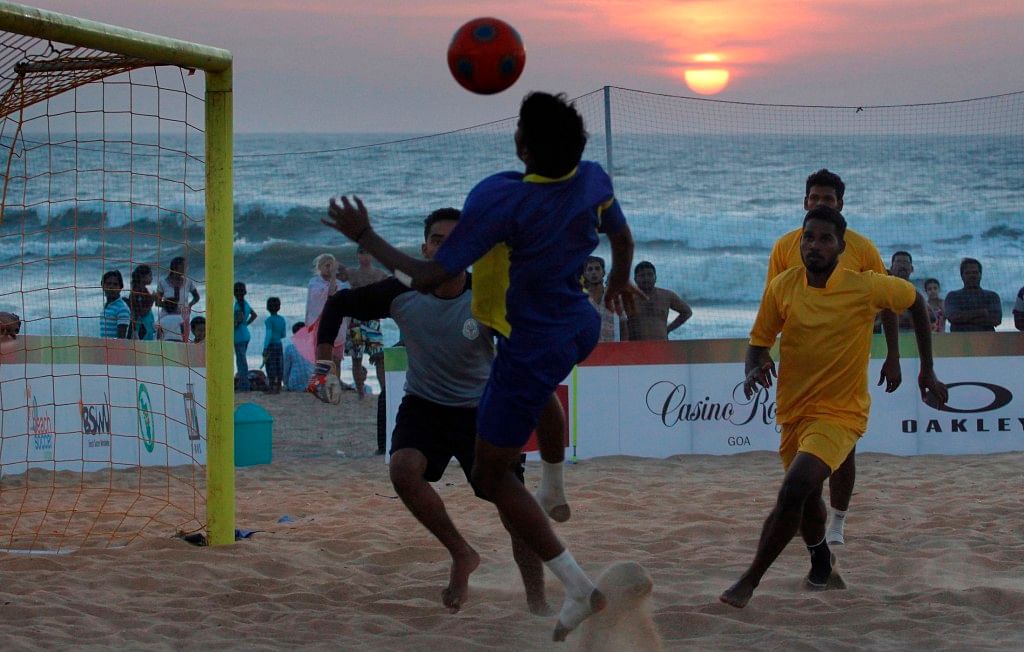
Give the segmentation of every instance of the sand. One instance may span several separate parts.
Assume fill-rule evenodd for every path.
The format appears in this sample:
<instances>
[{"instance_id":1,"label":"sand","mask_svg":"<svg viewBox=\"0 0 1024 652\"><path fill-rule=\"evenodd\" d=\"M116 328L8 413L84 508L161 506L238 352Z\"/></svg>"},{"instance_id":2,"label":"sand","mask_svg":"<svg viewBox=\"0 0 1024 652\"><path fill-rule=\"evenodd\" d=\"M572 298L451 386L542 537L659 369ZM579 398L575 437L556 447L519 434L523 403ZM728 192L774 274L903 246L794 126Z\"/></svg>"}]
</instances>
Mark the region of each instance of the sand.
<instances>
[{"instance_id":1,"label":"sand","mask_svg":"<svg viewBox=\"0 0 1024 652\"><path fill-rule=\"evenodd\" d=\"M241 395L268 408L275 417L274 463L238 469L237 524L258 533L230 547L201 548L153 531L120 549L91 549L53 557L0 557L0 649L201 649L520 650L573 649L576 641L549 643L554 618L532 616L527 610L508 540L489 504L474 499L460 470L453 466L437 486L456 524L483 557L462 612L449 615L439 600L449 570L446 552L406 511L390 486L382 458L375 455L375 399L358 402L350 391L340 406L325 406L304 395ZM775 455L758 453L725 457L692 456L659 460L616 457L582 461L566 469L574 518L556 528L586 570L596 576L613 561L638 560L654 579L654 619L667 650L826 649L1010 650L1024 647L1024 454L953 457L858 456L858 480L847 528L847 545L836 549L847 590L810 593L801 586L808 560L798 541L781 555L745 610L722 606L716 598L747 566L782 474ZM549 574L547 587L552 604L560 604L561 588ZM534 486L540 471L531 463L526 478Z\"/></svg>"}]
</instances>

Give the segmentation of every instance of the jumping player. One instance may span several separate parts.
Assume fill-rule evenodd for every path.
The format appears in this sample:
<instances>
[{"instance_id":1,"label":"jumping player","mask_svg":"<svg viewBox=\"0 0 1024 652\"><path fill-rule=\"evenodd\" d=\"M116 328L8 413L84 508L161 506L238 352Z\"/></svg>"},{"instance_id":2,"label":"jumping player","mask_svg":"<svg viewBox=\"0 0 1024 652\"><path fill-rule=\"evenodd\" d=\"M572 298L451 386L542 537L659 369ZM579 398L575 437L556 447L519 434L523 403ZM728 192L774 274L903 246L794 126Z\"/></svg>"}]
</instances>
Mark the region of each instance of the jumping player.
<instances>
[{"instance_id":1,"label":"jumping player","mask_svg":"<svg viewBox=\"0 0 1024 652\"><path fill-rule=\"evenodd\" d=\"M829 498L833 514L826 533L828 543L845 544L844 527L856 479L855 448L843 463L829 478ZM844 204L845 184L840 176L826 169L821 169L808 176L805 182L804 210L808 211L821 204L842 212ZM845 236L846 248L839 257L839 266L857 272L872 271L883 275L889 273L875 245L866 237L848 228ZM882 366L878 385L886 384L885 392L894 392L902 382L900 363L897 316L889 310L882 310L881 321L887 347L887 356ZM779 238L772 248L765 286L769 285L774 278L789 268L802 266L801 251L802 229L797 228Z\"/></svg>"},{"instance_id":2,"label":"jumping player","mask_svg":"<svg viewBox=\"0 0 1024 652\"><path fill-rule=\"evenodd\" d=\"M555 534L545 513L512 471L522 449L557 386L597 344L601 321L582 289L580 278L585 262L598 243L599 231L609 235L613 262L604 302L612 310L620 297L628 307L641 292L628 281L634 241L614 196L610 179L598 164L581 160L587 137L581 116L563 97L538 92L527 95L521 106L515 141L517 156L525 163L525 173L503 172L484 179L468 194L460 221L432 262L417 260L398 251L373 231L366 209L358 198L330 202L328 224L367 249L381 263L408 276L413 287L426 292L475 265L474 317L489 325L499 316L507 321L508 331L498 330L497 354L479 406L473 478L479 490L492 499L507 522L565 585L566 594L552 638L561 640L591 613L604 607L606 601Z\"/></svg>"},{"instance_id":3,"label":"jumping player","mask_svg":"<svg viewBox=\"0 0 1024 652\"><path fill-rule=\"evenodd\" d=\"M934 375L929 316L923 297L905 280L872 272L855 272L837 265L845 246L846 219L835 209L819 205L805 215L800 248L803 266L787 269L769 284L762 299L746 354L744 390L749 399L760 387L772 387L775 366L769 352L780 331L782 370L778 377L777 421L782 427L780 453L786 473L775 505L764 525L753 563L737 582L720 596L721 601L740 608L746 605L768 568L799 530L811 555L811 569L806 581L815 588L825 588L835 561L825 539L826 510L821 496L824 480L841 465L866 429L870 403L867 374L873 323L876 313L883 308L898 313L910 308L920 357L919 387L923 401L930 394L944 404L948 390Z\"/></svg>"}]
</instances>

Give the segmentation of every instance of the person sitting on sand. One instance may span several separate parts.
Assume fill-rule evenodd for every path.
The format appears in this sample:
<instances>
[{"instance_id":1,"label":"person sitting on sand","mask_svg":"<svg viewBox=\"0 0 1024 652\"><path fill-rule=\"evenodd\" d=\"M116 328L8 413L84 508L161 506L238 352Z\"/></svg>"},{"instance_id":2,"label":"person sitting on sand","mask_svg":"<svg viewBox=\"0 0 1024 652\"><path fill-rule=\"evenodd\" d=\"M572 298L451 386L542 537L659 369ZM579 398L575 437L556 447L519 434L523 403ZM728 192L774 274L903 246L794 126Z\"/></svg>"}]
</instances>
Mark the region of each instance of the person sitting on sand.
<instances>
[{"instance_id":1,"label":"person sitting on sand","mask_svg":"<svg viewBox=\"0 0 1024 652\"><path fill-rule=\"evenodd\" d=\"M458 611L468 592L468 577L480 563L480 556L461 535L445 510L444 503L429 483L440 480L452 457L456 458L478 496L483 497L470 475L473 466L477 406L484 389L494 357L493 333L473 318L469 275L465 271L428 293L418 293L392 277L357 289L344 289L332 295L325 304L317 334L317 357L321 365L311 383L314 395L326 400L323 389L330 377L330 360L334 341L346 317L362 320L393 318L402 330L408 358L406 385L394 428L389 469L394 488L412 514L448 549L452 559L450 582L441 599L452 612ZM514 556L522 577L530 610L537 614L548 614L541 560L510 530ZM424 221L423 255L431 260L456 224L460 214L456 208L434 210ZM516 466L518 479L523 482L522 461Z\"/></svg>"},{"instance_id":2,"label":"person sitting on sand","mask_svg":"<svg viewBox=\"0 0 1024 652\"><path fill-rule=\"evenodd\" d=\"M761 301L746 354L744 392L748 399L761 388L771 388L776 369L769 351L781 331L782 374L778 376L777 421L782 427L780 453L786 473L775 505L763 527L755 558L742 577L719 597L722 602L740 608L745 607L766 571L799 530L811 555L811 569L806 581L814 588L825 588L833 571L834 558L825 540L826 509L821 497L824 481L843 463L865 430L870 406L867 373L875 313L885 308L897 314L910 307L920 359L919 386L924 401L944 405L948 391L933 373L931 325L925 301L911 283L897 277L840 268L837 261L845 246L846 221L836 209L819 205L805 214L800 250L804 267L791 267L771 280Z\"/></svg>"}]
</instances>

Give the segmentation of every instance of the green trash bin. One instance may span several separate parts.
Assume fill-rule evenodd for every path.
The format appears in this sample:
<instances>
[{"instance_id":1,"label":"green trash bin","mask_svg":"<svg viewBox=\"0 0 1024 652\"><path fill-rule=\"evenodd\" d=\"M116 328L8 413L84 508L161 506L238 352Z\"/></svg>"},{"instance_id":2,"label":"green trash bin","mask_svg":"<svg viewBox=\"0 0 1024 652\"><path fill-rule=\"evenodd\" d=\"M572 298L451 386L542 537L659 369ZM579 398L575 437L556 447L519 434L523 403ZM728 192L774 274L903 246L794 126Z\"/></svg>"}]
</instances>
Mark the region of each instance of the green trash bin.
<instances>
[{"instance_id":1,"label":"green trash bin","mask_svg":"<svg viewBox=\"0 0 1024 652\"><path fill-rule=\"evenodd\" d=\"M260 406L253 403L245 403L237 406L234 415L234 456L235 466L239 467L272 463L272 436L273 418L270 413Z\"/></svg>"}]
</instances>

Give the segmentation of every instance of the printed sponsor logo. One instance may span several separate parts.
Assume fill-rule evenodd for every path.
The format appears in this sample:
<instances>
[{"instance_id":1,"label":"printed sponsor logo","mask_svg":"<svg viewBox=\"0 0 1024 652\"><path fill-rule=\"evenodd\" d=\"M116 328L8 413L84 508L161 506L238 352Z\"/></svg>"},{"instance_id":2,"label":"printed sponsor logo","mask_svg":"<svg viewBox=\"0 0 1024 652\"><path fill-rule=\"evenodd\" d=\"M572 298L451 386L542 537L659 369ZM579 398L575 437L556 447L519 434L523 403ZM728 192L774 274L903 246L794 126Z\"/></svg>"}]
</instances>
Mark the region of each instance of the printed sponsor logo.
<instances>
[{"instance_id":1,"label":"printed sponsor logo","mask_svg":"<svg viewBox=\"0 0 1024 652\"><path fill-rule=\"evenodd\" d=\"M30 446L33 451L40 454L43 460L53 460L53 455L55 432L53 417L46 409L39 406L38 399L34 397L30 386L26 384L26 397L28 408L28 432L30 436Z\"/></svg>"},{"instance_id":2,"label":"printed sponsor logo","mask_svg":"<svg viewBox=\"0 0 1024 652\"><path fill-rule=\"evenodd\" d=\"M771 397L767 389L762 388L749 399L744 396L741 382L733 387L729 400L713 400L710 394L692 399L690 390L685 384L662 380L652 384L646 392L645 399L648 410L659 417L663 425L670 428L684 422L723 422L738 426L754 423L775 426L776 403Z\"/></svg>"},{"instance_id":3,"label":"printed sponsor logo","mask_svg":"<svg viewBox=\"0 0 1024 652\"><path fill-rule=\"evenodd\" d=\"M997 384L982 382L959 382L946 384L949 391L949 398L945 404L940 404L930 394L925 402L931 407L939 411L957 414L978 414L995 411L1005 407L1013 401L1013 395L1010 390ZM906 434L925 433L978 433L1024 431L1024 417L1003 417L981 416L977 417L920 420L916 419L904 419L901 423L901 431ZM979 400L971 406L971 397ZM952 391L960 387L961 391ZM978 388L971 392L970 388Z\"/></svg>"},{"instance_id":4,"label":"printed sponsor logo","mask_svg":"<svg viewBox=\"0 0 1024 652\"><path fill-rule=\"evenodd\" d=\"M478 338L480 334L480 330L478 322L474 318L470 318L465 321L462 329L462 333L465 338L470 340L474 340Z\"/></svg>"},{"instance_id":5,"label":"printed sponsor logo","mask_svg":"<svg viewBox=\"0 0 1024 652\"><path fill-rule=\"evenodd\" d=\"M104 404L84 404L81 400L79 403L79 408L82 426L82 431L84 435L98 435L111 433L111 411L107 394L104 393Z\"/></svg>"},{"instance_id":6,"label":"printed sponsor logo","mask_svg":"<svg viewBox=\"0 0 1024 652\"><path fill-rule=\"evenodd\" d=\"M140 382L137 397L137 408L138 414L139 434L147 452L153 452L155 448L155 432L154 419L152 413L152 404L150 396L145 384Z\"/></svg>"},{"instance_id":7,"label":"printed sponsor logo","mask_svg":"<svg viewBox=\"0 0 1024 652\"><path fill-rule=\"evenodd\" d=\"M202 451L201 434L199 429L197 404L196 403L194 393L194 385L191 383L186 383L186 391L183 395L185 415L185 422L189 439L192 443L192 451L194 455L201 455Z\"/></svg>"}]
</instances>

